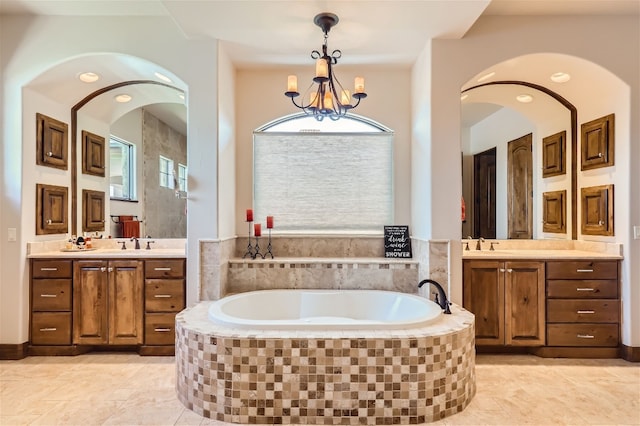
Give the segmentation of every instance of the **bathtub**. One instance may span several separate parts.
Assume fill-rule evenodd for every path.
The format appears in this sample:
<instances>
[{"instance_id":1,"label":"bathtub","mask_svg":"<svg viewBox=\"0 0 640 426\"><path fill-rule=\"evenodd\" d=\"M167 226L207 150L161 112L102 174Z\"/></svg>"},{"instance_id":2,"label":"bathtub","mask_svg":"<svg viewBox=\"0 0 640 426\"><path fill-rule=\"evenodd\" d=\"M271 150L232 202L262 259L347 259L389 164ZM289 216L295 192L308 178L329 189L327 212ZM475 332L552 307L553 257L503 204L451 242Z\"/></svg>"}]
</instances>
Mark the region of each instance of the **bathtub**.
<instances>
[{"instance_id":1,"label":"bathtub","mask_svg":"<svg viewBox=\"0 0 640 426\"><path fill-rule=\"evenodd\" d=\"M414 295L389 291L367 290L261 290L227 296L211 304L208 311L209 320L216 324L234 328L253 329L274 329L278 330L303 329L402 329L422 327L437 320L442 313L440 306L428 299Z\"/></svg>"}]
</instances>

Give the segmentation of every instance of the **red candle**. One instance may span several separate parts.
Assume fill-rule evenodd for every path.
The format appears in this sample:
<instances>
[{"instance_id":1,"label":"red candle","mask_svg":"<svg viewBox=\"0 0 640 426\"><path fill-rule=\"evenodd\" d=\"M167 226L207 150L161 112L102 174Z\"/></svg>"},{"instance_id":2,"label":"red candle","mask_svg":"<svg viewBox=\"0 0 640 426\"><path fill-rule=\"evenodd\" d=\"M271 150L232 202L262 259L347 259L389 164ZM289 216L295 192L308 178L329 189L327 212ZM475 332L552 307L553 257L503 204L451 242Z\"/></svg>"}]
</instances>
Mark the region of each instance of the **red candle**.
<instances>
[{"instance_id":1,"label":"red candle","mask_svg":"<svg viewBox=\"0 0 640 426\"><path fill-rule=\"evenodd\" d=\"M253 220L253 210L251 209L247 209L246 212L246 221L248 222L252 222Z\"/></svg>"},{"instance_id":2,"label":"red candle","mask_svg":"<svg viewBox=\"0 0 640 426\"><path fill-rule=\"evenodd\" d=\"M259 223L255 223L254 226L254 233L255 237L260 237L261 235L261 224Z\"/></svg>"},{"instance_id":3,"label":"red candle","mask_svg":"<svg viewBox=\"0 0 640 426\"><path fill-rule=\"evenodd\" d=\"M267 216L266 219L266 226L268 229L272 229L273 227L273 216Z\"/></svg>"}]
</instances>

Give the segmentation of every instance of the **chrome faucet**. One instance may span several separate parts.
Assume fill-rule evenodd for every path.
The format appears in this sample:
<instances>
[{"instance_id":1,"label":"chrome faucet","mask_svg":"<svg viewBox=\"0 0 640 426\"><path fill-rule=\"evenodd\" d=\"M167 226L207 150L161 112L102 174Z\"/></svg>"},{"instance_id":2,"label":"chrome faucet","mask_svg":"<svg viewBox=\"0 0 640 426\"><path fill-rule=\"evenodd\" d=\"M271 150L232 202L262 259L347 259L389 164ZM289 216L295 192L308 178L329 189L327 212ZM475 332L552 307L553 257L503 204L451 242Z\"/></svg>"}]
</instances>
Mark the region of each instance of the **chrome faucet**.
<instances>
[{"instance_id":1,"label":"chrome faucet","mask_svg":"<svg viewBox=\"0 0 640 426\"><path fill-rule=\"evenodd\" d=\"M479 237L479 238L476 245L476 249L477 251L481 251L482 247L481 246L481 242L483 242L486 240L482 237Z\"/></svg>"},{"instance_id":2,"label":"chrome faucet","mask_svg":"<svg viewBox=\"0 0 640 426\"><path fill-rule=\"evenodd\" d=\"M132 236L131 241L135 241L135 249L138 250L140 249L139 239L135 237L133 237Z\"/></svg>"},{"instance_id":3,"label":"chrome faucet","mask_svg":"<svg viewBox=\"0 0 640 426\"><path fill-rule=\"evenodd\" d=\"M437 282L433 280L429 279L424 279L418 284L418 288L421 288L426 282L436 287L437 293L435 293L435 301L443 310L445 314L452 314L449 307L450 303L447 298L444 290L442 286Z\"/></svg>"}]
</instances>

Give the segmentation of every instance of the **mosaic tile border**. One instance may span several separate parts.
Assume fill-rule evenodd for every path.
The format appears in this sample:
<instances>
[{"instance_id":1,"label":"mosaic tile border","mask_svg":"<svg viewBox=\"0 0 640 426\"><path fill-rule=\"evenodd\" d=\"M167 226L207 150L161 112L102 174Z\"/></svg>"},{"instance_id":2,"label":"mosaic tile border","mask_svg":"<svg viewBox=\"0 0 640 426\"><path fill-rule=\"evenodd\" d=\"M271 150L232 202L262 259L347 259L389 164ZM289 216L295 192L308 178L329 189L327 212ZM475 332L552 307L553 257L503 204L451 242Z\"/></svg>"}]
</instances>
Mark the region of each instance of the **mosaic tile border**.
<instances>
[{"instance_id":1,"label":"mosaic tile border","mask_svg":"<svg viewBox=\"0 0 640 426\"><path fill-rule=\"evenodd\" d=\"M408 263L374 263L360 262L356 263L350 262L346 263L340 262L318 262L304 263L292 261L266 262L259 261L255 262L230 261L229 265L231 269L286 269L360 269L383 270L418 270L418 262Z\"/></svg>"},{"instance_id":2,"label":"mosaic tile border","mask_svg":"<svg viewBox=\"0 0 640 426\"><path fill-rule=\"evenodd\" d=\"M467 406L475 394L475 357L473 316L463 309L455 309L453 316L444 316L442 324L394 333L380 333L378 337L363 337L361 332L340 332L331 337L332 332L316 333L309 337L302 331L280 335L256 330L244 331L207 327L201 316L206 314L209 302L202 302L176 316L176 332L177 396L186 407L203 416L225 422L249 424L385 425L390 424L416 424L435 421L459 412Z\"/></svg>"}]
</instances>

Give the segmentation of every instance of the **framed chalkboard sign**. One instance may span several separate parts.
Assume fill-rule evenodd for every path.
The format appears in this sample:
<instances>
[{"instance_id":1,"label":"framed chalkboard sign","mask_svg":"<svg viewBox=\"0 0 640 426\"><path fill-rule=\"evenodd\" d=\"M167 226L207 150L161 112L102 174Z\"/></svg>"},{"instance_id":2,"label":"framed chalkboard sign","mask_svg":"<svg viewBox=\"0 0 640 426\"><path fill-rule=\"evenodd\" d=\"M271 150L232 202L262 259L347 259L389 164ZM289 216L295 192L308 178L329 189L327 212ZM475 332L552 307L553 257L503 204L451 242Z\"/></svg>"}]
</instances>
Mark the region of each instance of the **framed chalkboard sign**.
<instances>
[{"instance_id":1,"label":"framed chalkboard sign","mask_svg":"<svg viewBox=\"0 0 640 426\"><path fill-rule=\"evenodd\" d=\"M385 258L412 258L411 241L409 235L409 226L399 226L384 226L384 234Z\"/></svg>"}]
</instances>

